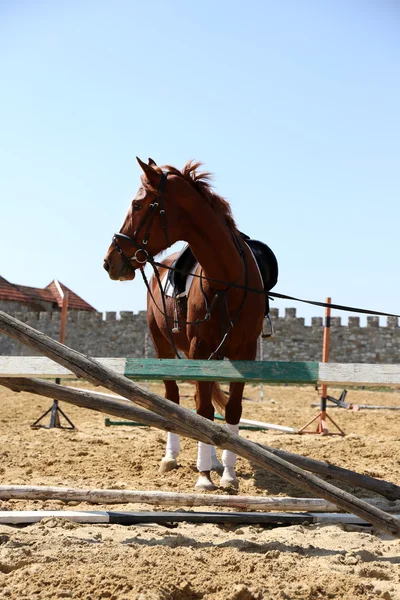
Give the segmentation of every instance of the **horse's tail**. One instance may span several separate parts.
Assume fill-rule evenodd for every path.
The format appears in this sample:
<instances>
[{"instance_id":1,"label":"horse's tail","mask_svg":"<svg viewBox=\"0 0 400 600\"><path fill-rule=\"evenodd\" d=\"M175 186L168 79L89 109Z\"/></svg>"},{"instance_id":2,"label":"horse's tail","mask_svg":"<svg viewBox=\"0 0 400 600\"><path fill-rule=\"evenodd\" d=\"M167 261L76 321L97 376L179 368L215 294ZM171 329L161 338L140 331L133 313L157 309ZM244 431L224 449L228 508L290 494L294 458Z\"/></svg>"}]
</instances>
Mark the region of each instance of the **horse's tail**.
<instances>
[{"instance_id":1,"label":"horse's tail","mask_svg":"<svg viewBox=\"0 0 400 600\"><path fill-rule=\"evenodd\" d=\"M214 382L212 389L212 399L213 405L217 412L224 416L225 414L225 408L229 398L227 394L222 390L218 382Z\"/></svg>"}]
</instances>

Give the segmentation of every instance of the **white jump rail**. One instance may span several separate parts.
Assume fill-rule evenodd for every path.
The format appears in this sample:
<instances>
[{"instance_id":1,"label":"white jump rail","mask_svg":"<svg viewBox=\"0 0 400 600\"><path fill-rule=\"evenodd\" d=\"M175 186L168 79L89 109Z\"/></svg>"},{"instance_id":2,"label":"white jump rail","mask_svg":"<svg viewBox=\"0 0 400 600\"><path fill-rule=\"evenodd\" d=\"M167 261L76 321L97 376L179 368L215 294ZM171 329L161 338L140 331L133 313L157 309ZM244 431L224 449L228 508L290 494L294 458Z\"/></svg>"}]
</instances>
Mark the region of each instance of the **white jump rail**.
<instances>
[{"instance_id":1,"label":"white jump rail","mask_svg":"<svg viewBox=\"0 0 400 600\"><path fill-rule=\"evenodd\" d=\"M291 525L307 523L311 524L324 523L342 523L358 525L370 525L367 521L352 514L336 513L303 512L295 513L286 513L272 512L268 513L252 512L207 512L187 511L161 512L157 511L151 512L80 511L56 510L24 511L0 511L0 525L27 525L38 522L44 519L62 519L83 524L114 524L127 525L179 523L186 522L200 524L206 523L215 524L247 525L251 524L278 525ZM395 514L396 519L400 516Z\"/></svg>"},{"instance_id":2,"label":"white jump rail","mask_svg":"<svg viewBox=\"0 0 400 600\"><path fill-rule=\"evenodd\" d=\"M277 383L281 382L309 384L346 385L400 387L400 364L333 363L311 362L257 361L203 361L118 358L95 358L99 363L119 374L124 374L132 380L146 380L177 379L183 381L204 380L261 382L268 383ZM39 356L0 356L0 377L21 377L76 378L75 374L48 358Z\"/></svg>"}]
</instances>

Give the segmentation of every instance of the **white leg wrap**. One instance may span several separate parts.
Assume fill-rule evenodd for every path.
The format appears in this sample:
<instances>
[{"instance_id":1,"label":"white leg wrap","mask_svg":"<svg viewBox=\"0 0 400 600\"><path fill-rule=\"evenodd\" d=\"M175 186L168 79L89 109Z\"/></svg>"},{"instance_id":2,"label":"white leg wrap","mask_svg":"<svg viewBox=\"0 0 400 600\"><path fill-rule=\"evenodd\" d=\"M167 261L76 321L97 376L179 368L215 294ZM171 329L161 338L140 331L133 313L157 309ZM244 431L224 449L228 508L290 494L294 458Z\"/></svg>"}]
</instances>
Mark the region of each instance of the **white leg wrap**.
<instances>
[{"instance_id":1,"label":"white leg wrap","mask_svg":"<svg viewBox=\"0 0 400 600\"><path fill-rule=\"evenodd\" d=\"M197 468L199 472L206 471L210 471L212 466L211 454L212 450L212 446L208 444L202 442L198 442L198 451Z\"/></svg>"},{"instance_id":2,"label":"white leg wrap","mask_svg":"<svg viewBox=\"0 0 400 600\"><path fill-rule=\"evenodd\" d=\"M234 467L236 462L236 454L228 450L223 450L222 457L222 462L224 467ZM239 430L239 425L232 425L227 423L226 426L229 432L232 433L238 434Z\"/></svg>"},{"instance_id":3,"label":"white leg wrap","mask_svg":"<svg viewBox=\"0 0 400 600\"><path fill-rule=\"evenodd\" d=\"M223 470L223 466L222 464L219 460L217 456L216 448L213 446L211 446L211 460L212 468L211 466L212 471L215 471L222 475Z\"/></svg>"},{"instance_id":4,"label":"white leg wrap","mask_svg":"<svg viewBox=\"0 0 400 600\"><path fill-rule=\"evenodd\" d=\"M165 456L169 458L177 458L180 452L180 440L179 435L171 432L168 432L167 439L166 451L166 455Z\"/></svg>"}]
</instances>

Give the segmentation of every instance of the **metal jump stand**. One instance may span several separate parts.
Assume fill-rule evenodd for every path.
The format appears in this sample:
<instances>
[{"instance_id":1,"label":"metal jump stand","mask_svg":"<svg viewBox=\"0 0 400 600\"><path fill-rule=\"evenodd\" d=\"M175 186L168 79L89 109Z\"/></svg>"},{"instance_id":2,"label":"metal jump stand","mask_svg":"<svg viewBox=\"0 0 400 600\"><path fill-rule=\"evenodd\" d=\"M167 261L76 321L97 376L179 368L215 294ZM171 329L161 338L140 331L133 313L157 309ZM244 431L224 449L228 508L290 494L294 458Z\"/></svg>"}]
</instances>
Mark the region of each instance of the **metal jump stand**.
<instances>
[{"instance_id":1,"label":"metal jump stand","mask_svg":"<svg viewBox=\"0 0 400 600\"><path fill-rule=\"evenodd\" d=\"M59 401L55 399L51 407L36 420L31 426L33 428L45 428L47 429L56 428L72 430L76 428L72 422L59 406ZM68 307L68 291L63 291L57 280L55 281L63 300L62 307L59 342L64 343L65 339L66 324ZM46 425L40 423L50 412L50 423ZM60 415L64 418L68 425L62 425L60 419ZM58 377L55 381L58 385L62 382Z\"/></svg>"},{"instance_id":2,"label":"metal jump stand","mask_svg":"<svg viewBox=\"0 0 400 600\"><path fill-rule=\"evenodd\" d=\"M327 413L327 400L329 399L335 401L327 394L327 387L324 383L322 386L321 395L320 412L310 421L299 430L299 434L310 434L333 435L345 436L344 432L337 424ZM331 309L329 305L325 310L325 320L323 342L323 347L322 362L329 362L330 324ZM327 424L328 419L338 431L336 432L329 432ZM316 421L317 427L315 431L308 431L307 428ZM331 298L327 298L325 303L330 304L331 302ZM338 402L342 399L343 393L341 398Z\"/></svg>"}]
</instances>

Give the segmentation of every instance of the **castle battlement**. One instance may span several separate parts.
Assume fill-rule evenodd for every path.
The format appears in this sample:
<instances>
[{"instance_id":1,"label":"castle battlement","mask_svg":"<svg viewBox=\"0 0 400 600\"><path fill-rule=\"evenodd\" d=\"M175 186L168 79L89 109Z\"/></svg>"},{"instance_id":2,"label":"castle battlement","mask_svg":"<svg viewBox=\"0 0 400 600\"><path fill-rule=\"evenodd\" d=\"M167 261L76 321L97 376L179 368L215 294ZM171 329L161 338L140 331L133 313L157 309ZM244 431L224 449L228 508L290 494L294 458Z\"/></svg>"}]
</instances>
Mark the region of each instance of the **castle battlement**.
<instances>
[{"instance_id":1,"label":"castle battlement","mask_svg":"<svg viewBox=\"0 0 400 600\"><path fill-rule=\"evenodd\" d=\"M114 357L122 356L141 357L146 353L149 357L154 356L152 344L148 334L146 311L135 313L131 311L110 311L106 313L72 310L68 312L66 331L66 344L88 355ZM359 317L349 316L347 324L342 323L342 317L331 317L331 336L330 357L332 362L367 362L400 363L400 331L398 317L380 318L376 316L367 316L366 325L361 325ZM264 341L264 360L274 360L321 361L324 319L320 317L312 317L310 325L306 325L304 318L297 317L296 308L285 308L281 317L277 308L271 308L271 317L274 326L275 336ZM8 312L15 317L55 339L59 339L61 312L14 312ZM0 355L32 355L33 351L6 336L0 334Z\"/></svg>"}]
</instances>

